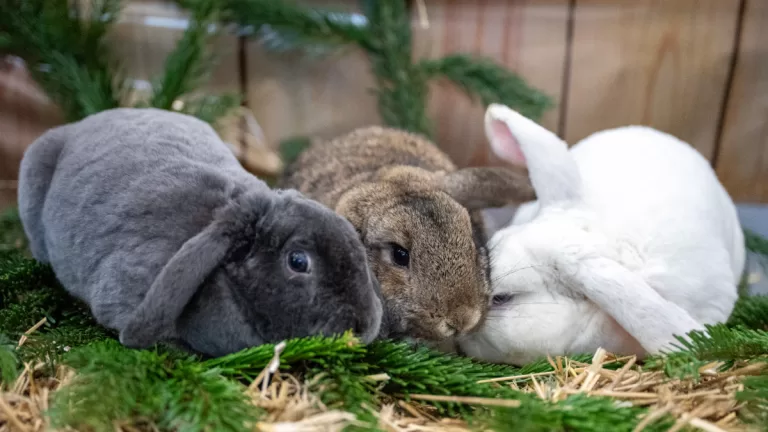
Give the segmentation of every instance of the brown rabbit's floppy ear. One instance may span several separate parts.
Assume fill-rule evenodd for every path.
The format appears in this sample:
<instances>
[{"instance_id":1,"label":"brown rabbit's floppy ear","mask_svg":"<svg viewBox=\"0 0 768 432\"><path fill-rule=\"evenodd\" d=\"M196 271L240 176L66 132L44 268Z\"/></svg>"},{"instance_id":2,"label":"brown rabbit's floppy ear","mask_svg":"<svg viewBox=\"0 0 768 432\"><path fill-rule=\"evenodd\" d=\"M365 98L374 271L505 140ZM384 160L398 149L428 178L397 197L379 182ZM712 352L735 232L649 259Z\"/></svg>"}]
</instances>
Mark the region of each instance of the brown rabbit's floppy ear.
<instances>
[{"instance_id":1,"label":"brown rabbit's floppy ear","mask_svg":"<svg viewBox=\"0 0 768 432\"><path fill-rule=\"evenodd\" d=\"M227 234L227 224L220 221L214 221L201 232L187 241L162 269L126 327L121 330L119 338L123 345L133 348L147 348L164 339L174 335L174 324L198 289L212 271L219 265L226 255L231 243Z\"/></svg>"},{"instance_id":2,"label":"brown rabbit's floppy ear","mask_svg":"<svg viewBox=\"0 0 768 432\"><path fill-rule=\"evenodd\" d=\"M472 167L458 170L444 175L440 180L442 189L463 206L471 210L495 207L502 207L506 205L536 200L536 195L528 176L527 170L523 167Z\"/></svg>"},{"instance_id":3,"label":"brown rabbit's floppy ear","mask_svg":"<svg viewBox=\"0 0 768 432\"><path fill-rule=\"evenodd\" d=\"M369 209L377 207L386 198L392 194L380 184L370 183L362 183L343 194L335 206L335 212L348 220L361 235L366 231L365 226L370 212Z\"/></svg>"}]
</instances>

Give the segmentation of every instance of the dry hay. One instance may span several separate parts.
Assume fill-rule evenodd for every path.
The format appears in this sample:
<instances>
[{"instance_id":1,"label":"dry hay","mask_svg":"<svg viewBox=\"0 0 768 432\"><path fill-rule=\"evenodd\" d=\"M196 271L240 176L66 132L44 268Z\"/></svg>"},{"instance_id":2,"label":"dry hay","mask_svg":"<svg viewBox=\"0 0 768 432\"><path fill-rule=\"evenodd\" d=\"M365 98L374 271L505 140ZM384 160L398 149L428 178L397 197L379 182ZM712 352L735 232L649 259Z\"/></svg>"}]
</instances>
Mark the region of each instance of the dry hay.
<instances>
[{"instance_id":1,"label":"dry hay","mask_svg":"<svg viewBox=\"0 0 768 432\"><path fill-rule=\"evenodd\" d=\"M555 402L577 393L614 398L624 404L649 407L649 412L635 430L640 431L645 425L666 414L674 416L678 421L669 431L674 432L688 426L709 432L749 430L736 418L742 404L735 399L735 393L743 389L740 378L760 373L765 364L735 365L725 372L716 372L721 364L713 363L700 368L700 381L671 379L659 371L645 371L637 365L635 357L616 357L600 349L595 354L591 363L582 363L561 357L549 358L554 371L484 380L491 385L506 385L535 395L544 400ZM264 410L265 414L253 429L265 432L300 432L339 431L356 421L354 414L325 406L317 395L323 390L316 377L309 381L303 381L292 375L278 372L279 355L284 345L277 345L274 359L252 383L244 390L254 405ZM71 380L74 372L63 366L59 366L54 377L44 375L44 364L27 365L14 384L0 397L0 432L13 431L33 432L49 430L44 414L48 406L50 395ZM381 429L396 432L464 432L470 430L462 420L448 418L439 418L435 410L418 401L449 401L479 405L516 407L519 401L455 396L411 395L408 402L403 398L376 409L366 406L378 419ZM116 432L157 431L154 425L115 425ZM618 370L606 369L605 365L616 361L627 362ZM382 382L389 378L385 375L369 377Z\"/></svg>"}]
</instances>

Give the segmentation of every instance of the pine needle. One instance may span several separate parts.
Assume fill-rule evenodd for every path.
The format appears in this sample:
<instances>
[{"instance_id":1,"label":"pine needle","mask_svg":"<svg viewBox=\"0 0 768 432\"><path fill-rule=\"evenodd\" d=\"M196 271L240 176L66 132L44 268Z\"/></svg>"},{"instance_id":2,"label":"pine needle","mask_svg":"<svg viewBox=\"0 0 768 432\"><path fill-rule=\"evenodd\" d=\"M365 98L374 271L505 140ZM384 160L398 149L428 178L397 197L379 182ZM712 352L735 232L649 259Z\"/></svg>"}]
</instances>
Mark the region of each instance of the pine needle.
<instances>
[{"instance_id":1,"label":"pine needle","mask_svg":"<svg viewBox=\"0 0 768 432\"><path fill-rule=\"evenodd\" d=\"M488 59L482 58L473 58L459 53L434 60L422 60L417 67L424 74L429 78L442 77L452 81L470 97L478 97L483 104L500 103L507 105L519 111L524 115L535 120L540 118L546 109L552 106L551 98L531 87L520 77L516 74Z\"/></svg>"},{"instance_id":2,"label":"pine needle","mask_svg":"<svg viewBox=\"0 0 768 432\"><path fill-rule=\"evenodd\" d=\"M176 100L200 86L208 77L215 62L210 46L215 35L211 30L215 25L219 15L219 0L199 0L194 3L193 15L189 26L171 54L167 57L163 74L153 82L153 96L149 103L151 107L170 110Z\"/></svg>"},{"instance_id":3,"label":"pine needle","mask_svg":"<svg viewBox=\"0 0 768 432\"><path fill-rule=\"evenodd\" d=\"M186 102L182 110L183 113L191 115L211 124L216 125L218 121L224 118L240 105L241 99L237 94L223 94L221 95L207 95L191 99Z\"/></svg>"},{"instance_id":4,"label":"pine needle","mask_svg":"<svg viewBox=\"0 0 768 432\"><path fill-rule=\"evenodd\" d=\"M356 44L368 49L374 49L366 27L344 17L337 12L303 7L289 1L259 0L225 0L224 6L227 11L226 19L237 23L253 32L260 29L264 26L268 26L269 30L280 34L293 45L304 44L311 44L327 46L350 44Z\"/></svg>"},{"instance_id":5,"label":"pine needle","mask_svg":"<svg viewBox=\"0 0 768 432\"><path fill-rule=\"evenodd\" d=\"M108 56L104 43L106 33L115 20L120 7L120 0L100 0L91 2L88 17L76 5L64 0L38 1L8 0L0 3L0 28L4 29L5 46L8 52L24 59L30 66L30 72L57 104L62 107L67 120L74 121L94 113L119 106L125 84L120 78L114 63Z\"/></svg>"},{"instance_id":6,"label":"pine needle","mask_svg":"<svg viewBox=\"0 0 768 432\"><path fill-rule=\"evenodd\" d=\"M128 350L115 341L104 341L74 351L67 357L66 362L80 372L71 383L56 393L50 415L54 425L105 430L118 423L132 422L138 419L156 424L160 429L193 432L210 430L225 431L247 431L251 420L255 418L255 408L248 402L242 385L224 378L216 368L206 368L193 357L167 352L144 350Z\"/></svg>"}]
</instances>

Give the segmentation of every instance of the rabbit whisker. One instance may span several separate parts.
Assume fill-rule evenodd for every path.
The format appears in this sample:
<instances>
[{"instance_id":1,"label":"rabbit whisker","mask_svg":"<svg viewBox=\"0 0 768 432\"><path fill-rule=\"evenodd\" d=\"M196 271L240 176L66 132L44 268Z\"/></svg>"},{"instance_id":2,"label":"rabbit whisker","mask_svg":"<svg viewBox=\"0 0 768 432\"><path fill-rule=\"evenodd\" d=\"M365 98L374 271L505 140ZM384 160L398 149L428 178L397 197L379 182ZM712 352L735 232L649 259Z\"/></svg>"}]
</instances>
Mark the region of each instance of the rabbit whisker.
<instances>
[{"instance_id":1,"label":"rabbit whisker","mask_svg":"<svg viewBox=\"0 0 768 432\"><path fill-rule=\"evenodd\" d=\"M542 267L544 265L530 265L530 266L515 268L504 273L497 275L494 276L490 279L491 283L495 283L502 279L520 271L528 269L530 269L538 267Z\"/></svg>"}]
</instances>

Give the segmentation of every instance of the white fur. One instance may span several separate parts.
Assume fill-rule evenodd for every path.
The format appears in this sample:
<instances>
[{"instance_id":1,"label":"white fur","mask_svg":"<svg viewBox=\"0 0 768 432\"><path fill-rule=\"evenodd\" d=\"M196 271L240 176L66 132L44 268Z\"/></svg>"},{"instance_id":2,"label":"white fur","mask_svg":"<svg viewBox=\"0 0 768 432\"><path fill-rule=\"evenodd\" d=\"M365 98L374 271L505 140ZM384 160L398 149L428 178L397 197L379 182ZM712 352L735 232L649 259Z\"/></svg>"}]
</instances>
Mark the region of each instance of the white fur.
<instances>
[{"instance_id":1,"label":"white fur","mask_svg":"<svg viewBox=\"0 0 768 432\"><path fill-rule=\"evenodd\" d=\"M465 353L488 361L521 364L543 356L594 352L599 346L619 354L657 353L676 342L674 336L728 319L737 297L737 285L745 264L744 237L733 203L708 163L694 148L670 135L648 127L630 126L597 132L570 148L558 137L503 105L491 105L486 112L486 132L494 152L512 163L527 164L539 200L522 206L511 225L497 232L489 241L494 295L515 294L510 302L492 307L483 329L460 342Z\"/></svg>"}]
</instances>

